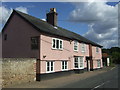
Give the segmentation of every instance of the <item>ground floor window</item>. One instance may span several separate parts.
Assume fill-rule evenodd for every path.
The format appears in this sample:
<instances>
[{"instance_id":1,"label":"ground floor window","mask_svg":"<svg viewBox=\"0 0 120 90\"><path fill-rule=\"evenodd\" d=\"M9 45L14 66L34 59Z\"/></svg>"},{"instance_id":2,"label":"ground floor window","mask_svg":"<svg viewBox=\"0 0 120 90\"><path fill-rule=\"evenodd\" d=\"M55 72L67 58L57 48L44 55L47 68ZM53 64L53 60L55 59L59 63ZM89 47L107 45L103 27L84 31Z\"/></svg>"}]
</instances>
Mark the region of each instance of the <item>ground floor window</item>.
<instances>
[{"instance_id":1,"label":"ground floor window","mask_svg":"<svg viewBox=\"0 0 120 90\"><path fill-rule=\"evenodd\" d=\"M84 67L84 61L82 56L77 56L79 57L74 57L74 68L83 69Z\"/></svg>"},{"instance_id":2,"label":"ground floor window","mask_svg":"<svg viewBox=\"0 0 120 90\"><path fill-rule=\"evenodd\" d=\"M67 62L68 63L69 62L65 61L62 61L62 70L67 70L68 68Z\"/></svg>"},{"instance_id":3,"label":"ground floor window","mask_svg":"<svg viewBox=\"0 0 120 90\"><path fill-rule=\"evenodd\" d=\"M54 70L54 62L52 61L47 61L46 64L46 71L49 72L53 72Z\"/></svg>"},{"instance_id":4,"label":"ground floor window","mask_svg":"<svg viewBox=\"0 0 120 90\"><path fill-rule=\"evenodd\" d=\"M97 67L100 68L101 66L101 61L99 60L97 60Z\"/></svg>"}]
</instances>

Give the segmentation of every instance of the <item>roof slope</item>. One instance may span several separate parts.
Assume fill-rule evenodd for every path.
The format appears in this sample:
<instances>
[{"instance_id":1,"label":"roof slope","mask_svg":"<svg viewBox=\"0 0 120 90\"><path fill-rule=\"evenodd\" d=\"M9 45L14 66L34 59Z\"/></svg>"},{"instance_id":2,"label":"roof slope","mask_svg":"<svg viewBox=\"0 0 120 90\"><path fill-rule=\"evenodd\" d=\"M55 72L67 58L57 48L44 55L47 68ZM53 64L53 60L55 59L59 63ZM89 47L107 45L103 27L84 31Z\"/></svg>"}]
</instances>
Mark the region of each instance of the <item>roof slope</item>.
<instances>
[{"instance_id":1,"label":"roof slope","mask_svg":"<svg viewBox=\"0 0 120 90\"><path fill-rule=\"evenodd\" d=\"M59 36L68 38L73 40L77 40L85 43L89 43L96 46L101 47L102 47L102 46L87 39L80 35L75 33L62 28L57 26L57 28L53 28L55 27L45 21L39 19L35 17L29 15L21 12L19 11L14 10L13 12L15 12L20 15L20 16L26 20L36 28L37 28L38 31L48 33L50 34Z\"/></svg>"}]
</instances>

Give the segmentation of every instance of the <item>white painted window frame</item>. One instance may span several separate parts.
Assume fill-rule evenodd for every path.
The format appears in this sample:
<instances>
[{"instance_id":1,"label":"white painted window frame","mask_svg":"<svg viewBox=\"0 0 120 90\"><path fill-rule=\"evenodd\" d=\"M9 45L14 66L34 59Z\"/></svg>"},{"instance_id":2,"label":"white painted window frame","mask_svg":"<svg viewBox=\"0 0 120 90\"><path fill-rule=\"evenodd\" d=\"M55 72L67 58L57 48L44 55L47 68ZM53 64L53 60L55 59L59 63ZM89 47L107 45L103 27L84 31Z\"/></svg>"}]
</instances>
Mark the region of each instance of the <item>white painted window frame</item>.
<instances>
[{"instance_id":1,"label":"white painted window frame","mask_svg":"<svg viewBox=\"0 0 120 90\"><path fill-rule=\"evenodd\" d=\"M46 61L46 73L50 73L55 72L54 69L54 63L56 62L52 61ZM47 71L47 62L49 62L49 66L50 64L49 69L51 71ZM53 72L51 69L51 62L53 62Z\"/></svg>"},{"instance_id":2,"label":"white painted window frame","mask_svg":"<svg viewBox=\"0 0 120 90\"><path fill-rule=\"evenodd\" d=\"M81 52L87 52L86 51L86 44L82 43L81 44ZM84 47L84 51L83 50Z\"/></svg>"},{"instance_id":3,"label":"white painted window frame","mask_svg":"<svg viewBox=\"0 0 120 90\"><path fill-rule=\"evenodd\" d=\"M75 40L74 41L73 50L78 52L79 44L79 42ZM75 50L75 41L77 43L76 46L77 46L77 50Z\"/></svg>"},{"instance_id":4,"label":"white painted window frame","mask_svg":"<svg viewBox=\"0 0 120 90\"><path fill-rule=\"evenodd\" d=\"M84 57L82 56L76 56L78 57L74 57L74 68L77 69L84 69ZM78 68L75 67L75 58L78 58ZM83 67L80 67L80 63L82 63L80 61L82 57L82 62L83 66L82 64Z\"/></svg>"},{"instance_id":5,"label":"white painted window frame","mask_svg":"<svg viewBox=\"0 0 120 90\"><path fill-rule=\"evenodd\" d=\"M100 68L101 66L101 60L99 58L97 61L97 68ZM98 64L99 64L99 65L98 66Z\"/></svg>"},{"instance_id":6,"label":"white painted window frame","mask_svg":"<svg viewBox=\"0 0 120 90\"><path fill-rule=\"evenodd\" d=\"M63 40L56 38L52 38L52 49L64 50L63 49ZM59 40L59 48L56 48L56 41ZM53 46L54 42L53 44L53 40L55 40L55 49ZM62 48L60 48L60 44L61 46L60 42L62 42Z\"/></svg>"},{"instance_id":7,"label":"white painted window frame","mask_svg":"<svg viewBox=\"0 0 120 90\"><path fill-rule=\"evenodd\" d=\"M68 61L66 61L67 63L67 69L65 69L65 60L64 60L62 61L61 62L61 70L64 71L68 70ZM62 65L63 67L62 62L64 62L64 70L62 67Z\"/></svg>"},{"instance_id":8,"label":"white painted window frame","mask_svg":"<svg viewBox=\"0 0 120 90\"><path fill-rule=\"evenodd\" d=\"M99 53L99 47L96 47L96 53Z\"/></svg>"}]
</instances>

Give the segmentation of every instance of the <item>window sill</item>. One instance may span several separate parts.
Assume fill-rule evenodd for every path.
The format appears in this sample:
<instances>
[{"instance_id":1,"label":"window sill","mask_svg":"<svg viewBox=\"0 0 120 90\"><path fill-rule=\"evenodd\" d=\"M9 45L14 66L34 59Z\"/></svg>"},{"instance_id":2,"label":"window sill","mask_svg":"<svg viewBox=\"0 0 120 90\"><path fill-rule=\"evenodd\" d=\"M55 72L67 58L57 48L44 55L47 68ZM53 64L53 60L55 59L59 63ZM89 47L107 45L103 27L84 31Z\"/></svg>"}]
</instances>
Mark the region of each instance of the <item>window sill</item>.
<instances>
[{"instance_id":1,"label":"window sill","mask_svg":"<svg viewBox=\"0 0 120 90\"><path fill-rule=\"evenodd\" d=\"M84 67L82 68L73 68L77 70L78 69L79 70L80 69L84 69Z\"/></svg>"},{"instance_id":2,"label":"window sill","mask_svg":"<svg viewBox=\"0 0 120 90\"><path fill-rule=\"evenodd\" d=\"M56 71L48 71L45 73L54 73Z\"/></svg>"},{"instance_id":3,"label":"window sill","mask_svg":"<svg viewBox=\"0 0 120 90\"><path fill-rule=\"evenodd\" d=\"M68 71L68 69L62 69L62 71Z\"/></svg>"},{"instance_id":4,"label":"window sill","mask_svg":"<svg viewBox=\"0 0 120 90\"><path fill-rule=\"evenodd\" d=\"M81 51L83 53L87 53L85 51Z\"/></svg>"},{"instance_id":5,"label":"window sill","mask_svg":"<svg viewBox=\"0 0 120 90\"><path fill-rule=\"evenodd\" d=\"M73 51L78 53L78 50L75 50Z\"/></svg>"},{"instance_id":6,"label":"window sill","mask_svg":"<svg viewBox=\"0 0 120 90\"><path fill-rule=\"evenodd\" d=\"M63 49L58 49L52 48L52 50L56 50L63 51Z\"/></svg>"}]
</instances>

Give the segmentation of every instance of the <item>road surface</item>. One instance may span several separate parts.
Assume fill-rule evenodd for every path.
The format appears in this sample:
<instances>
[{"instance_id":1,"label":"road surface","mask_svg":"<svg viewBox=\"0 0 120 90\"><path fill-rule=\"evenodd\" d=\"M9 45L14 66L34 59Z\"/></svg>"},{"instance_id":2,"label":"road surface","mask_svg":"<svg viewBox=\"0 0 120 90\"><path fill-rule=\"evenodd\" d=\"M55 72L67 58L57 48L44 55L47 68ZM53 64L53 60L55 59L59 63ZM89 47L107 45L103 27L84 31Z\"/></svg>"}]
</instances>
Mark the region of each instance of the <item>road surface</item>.
<instances>
[{"instance_id":1,"label":"road surface","mask_svg":"<svg viewBox=\"0 0 120 90\"><path fill-rule=\"evenodd\" d=\"M120 78L118 78L118 75L120 76L120 65L117 65L117 66L113 68L109 71L105 73L100 74L86 79L75 82L64 86L58 88L91 88L89 89L94 90L98 88L118 88L119 82L119 80L117 79L120 79Z\"/></svg>"},{"instance_id":2,"label":"road surface","mask_svg":"<svg viewBox=\"0 0 120 90\"><path fill-rule=\"evenodd\" d=\"M23 83L22 83L18 85L14 85L7 88L1 89L4 90L18 90L20 89L18 88L23 88L19 90L28 90L28 89L33 90L43 90L41 89L48 90L46 89L54 90L52 89L58 90L58 88L62 90L65 88L70 88L68 89L75 88L73 89L81 88L85 88L89 90L95 90L99 88L115 88L111 90L116 90L114 89L119 87L117 86L120 86L118 83L118 79L120 79L120 78L117 77L120 76L120 65L117 65L119 66L109 68L109 67L105 69L106 68L99 70L97 70L93 72L86 72L82 74L75 74L68 76L54 79L42 81L41 82L37 82Z\"/></svg>"}]
</instances>

